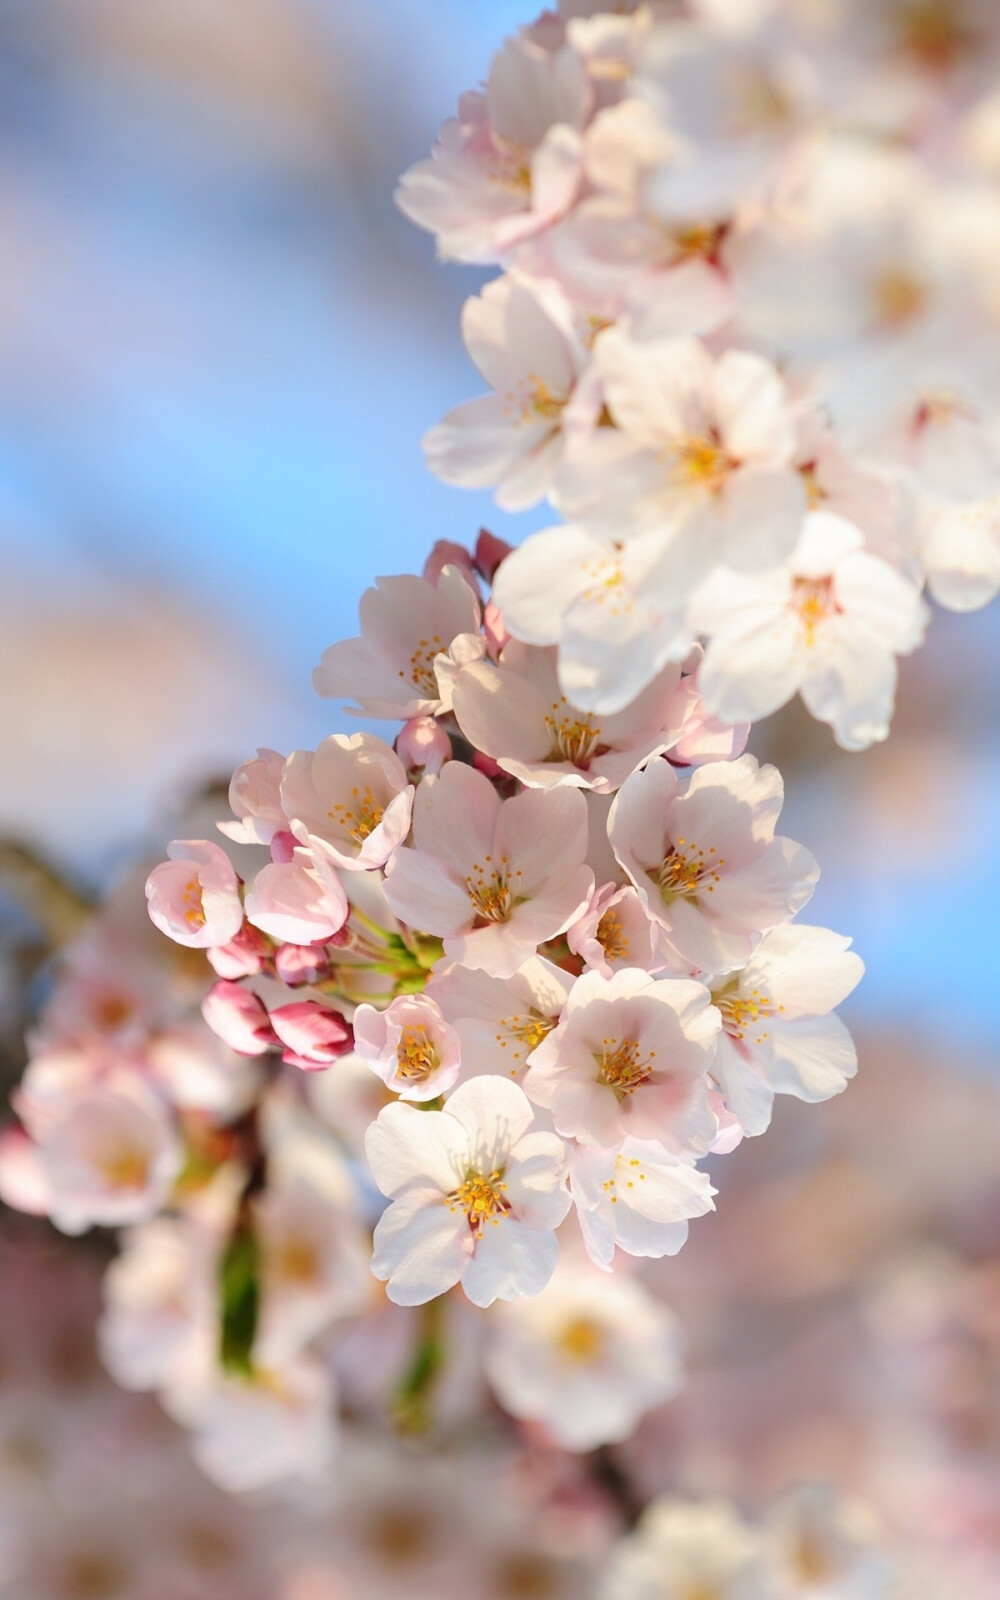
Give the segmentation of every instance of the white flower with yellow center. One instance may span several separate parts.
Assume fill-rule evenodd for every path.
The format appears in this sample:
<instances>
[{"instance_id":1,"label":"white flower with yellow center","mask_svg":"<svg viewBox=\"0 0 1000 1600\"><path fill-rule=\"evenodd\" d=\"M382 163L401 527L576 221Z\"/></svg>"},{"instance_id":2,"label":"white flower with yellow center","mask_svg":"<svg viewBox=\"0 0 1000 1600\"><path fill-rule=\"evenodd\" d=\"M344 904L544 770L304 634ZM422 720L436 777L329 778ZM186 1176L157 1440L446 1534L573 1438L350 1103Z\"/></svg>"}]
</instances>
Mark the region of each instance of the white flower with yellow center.
<instances>
[{"instance_id":1,"label":"white flower with yellow center","mask_svg":"<svg viewBox=\"0 0 1000 1600\"><path fill-rule=\"evenodd\" d=\"M893 709L897 675L896 656L910 653L922 643L929 614L916 585L886 562L865 550L862 531L839 515L819 510L807 516L801 539L790 561L772 574L758 575L717 571L702 587L691 608L696 627L710 638L698 675L706 708L729 721L755 720L776 710L798 691L811 714L830 723L842 747L860 749L887 736Z\"/></svg>"},{"instance_id":2,"label":"white flower with yellow center","mask_svg":"<svg viewBox=\"0 0 1000 1600\"><path fill-rule=\"evenodd\" d=\"M610 1147L580 1147L572 1157L571 1188L586 1249L593 1263L606 1270L612 1267L616 1247L633 1256L659 1258L676 1254L688 1239L688 1221L712 1211L714 1190L707 1176L656 1141L629 1137Z\"/></svg>"},{"instance_id":3,"label":"white flower with yellow center","mask_svg":"<svg viewBox=\"0 0 1000 1600\"><path fill-rule=\"evenodd\" d=\"M383 1012L366 1003L358 1007L353 1019L356 1052L387 1085L403 1099L417 1101L432 1100L451 1089L458 1079L461 1053L458 1033L445 1020L437 1004L425 994L396 997Z\"/></svg>"},{"instance_id":4,"label":"white flower with yellow center","mask_svg":"<svg viewBox=\"0 0 1000 1600\"><path fill-rule=\"evenodd\" d=\"M569 1450L585 1450L629 1437L644 1413L674 1396L683 1379L679 1332L674 1315L636 1280L622 1274L610 1279L586 1263L561 1262L551 1282L534 1298L503 1307L492 1322L484 1362L487 1377L501 1404L513 1415L542 1425L555 1443Z\"/></svg>"},{"instance_id":5,"label":"white flower with yellow center","mask_svg":"<svg viewBox=\"0 0 1000 1600\"><path fill-rule=\"evenodd\" d=\"M421 1111L400 1101L383 1109L366 1135L365 1150L377 1185L392 1200L375 1229L372 1271L387 1283L388 1298L402 1305L422 1304L461 1282L468 1298L480 1306L539 1292L552 1275L559 1254L555 1231L572 1204L566 1186L566 1149L554 1134L535 1130L535 1113L523 1090L506 1079L484 1075L459 1086L442 1111Z\"/></svg>"},{"instance_id":6,"label":"white flower with yellow center","mask_svg":"<svg viewBox=\"0 0 1000 1600\"><path fill-rule=\"evenodd\" d=\"M510 978L543 942L563 932L585 907L593 887L593 873L585 863L587 847L587 810L582 795L574 789L529 790L503 802L489 780L471 767L453 760L445 765L439 777L422 780L414 803L413 846L398 849L386 868L385 893L391 910L406 924L442 938L446 955L466 966L485 969L497 977Z\"/></svg>"},{"instance_id":7,"label":"white flower with yellow center","mask_svg":"<svg viewBox=\"0 0 1000 1600\"><path fill-rule=\"evenodd\" d=\"M740 1518L736 1509L724 1500L684 1501L664 1496L647 1507L634 1531L621 1540L613 1553L598 1592L598 1600L777 1600L776 1575L769 1569L763 1537Z\"/></svg>"},{"instance_id":8,"label":"white flower with yellow center","mask_svg":"<svg viewBox=\"0 0 1000 1600\"><path fill-rule=\"evenodd\" d=\"M707 1073L712 1064L720 1021L705 985L685 979L656 979L636 969L625 969L606 979L596 972L585 973L572 988L560 1025L537 1047L524 1080L526 1091L536 1103L550 1110L557 1132L595 1145L610 1146L630 1135L658 1141L676 1153L705 1153L717 1133L717 1121L709 1105Z\"/></svg>"},{"instance_id":9,"label":"white flower with yellow center","mask_svg":"<svg viewBox=\"0 0 1000 1600\"><path fill-rule=\"evenodd\" d=\"M318 840L324 852L339 869L366 870L381 867L409 831L413 792L400 759L384 741L366 732L353 735L330 735L314 751L294 751L285 762L281 785L282 804L291 831L301 843L313 848Z\"/></svg>"},{"instance_id":10,"label":"white flower with yellow center","mask_svg":"<svg viewBox=\"0 0 1000 1600\"><path fill-rule=\"evenodd\" d=\"M824 928L790 923L767 932L744 969L711 982L712 998L722 1017L722 1030L712 1074L722 1089L728 1107L749 1136L764 1132L770 1122L774 1095L782 1092L815 1104L841 1092L857 1071L857 1052L846 1026L832 1012L856 987L865 969L861 958L849 949L850 940Z\"/></svg>"},{"instance_id":11,"label":"white flower with yellow center","mask_svg":"<svg viewBox=\"0 0 1000 1600\"><path fill-rule=\"evenodd\" d=\"M432 975L426 990L456 1031L461 1044L463 1076L494 1074L520 1079L533 1052L557 1024L574 980L569 974L541 956L533 956L509 979L494 978L489 972L453 965Z\"/></svg>"},{"instance_id":12,"label":"white flower with yellow center","mask_svg":"<svg viewBox=\"0 0 1000 1600\"><path fill-rule=\"evenodd\" d=\"M735 762L713 762L696 770L683 786L667 761L656 760L632 775L620 789L609 814L609 835L617 858L633 882L648 914L660 925L665 939L681 958L704 972L719 973L744 965L763 932L789 919L810 897L819 871L813 858L802 846L773 834L783 799L783 786L779 772L746 754Z\"/></svg>"}]
</instances>

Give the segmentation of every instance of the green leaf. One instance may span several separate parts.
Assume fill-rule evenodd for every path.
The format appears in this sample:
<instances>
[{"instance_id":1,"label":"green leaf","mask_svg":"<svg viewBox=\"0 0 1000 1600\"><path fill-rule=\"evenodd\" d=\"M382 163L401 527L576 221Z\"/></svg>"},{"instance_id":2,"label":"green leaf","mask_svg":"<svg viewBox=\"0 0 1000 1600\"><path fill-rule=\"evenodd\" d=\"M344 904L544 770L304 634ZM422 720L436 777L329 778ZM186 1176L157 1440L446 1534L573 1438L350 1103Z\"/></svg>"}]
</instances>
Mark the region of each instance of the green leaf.
<instances>
[{"instance_id":1,"label":"green leaf","mask_svg":"<svg viewBox=\"0 0 1000 1600\"><path fill-rule=\"evenodd\" d=\"M259 1314L260 1290L260 1247L248 1219L238 1221L221 1260L219 1272L221 1319L219 1355L223 1370L234 1377L250 1377L253 1373L252 1355Z\"/></svg>"}]
</instances>

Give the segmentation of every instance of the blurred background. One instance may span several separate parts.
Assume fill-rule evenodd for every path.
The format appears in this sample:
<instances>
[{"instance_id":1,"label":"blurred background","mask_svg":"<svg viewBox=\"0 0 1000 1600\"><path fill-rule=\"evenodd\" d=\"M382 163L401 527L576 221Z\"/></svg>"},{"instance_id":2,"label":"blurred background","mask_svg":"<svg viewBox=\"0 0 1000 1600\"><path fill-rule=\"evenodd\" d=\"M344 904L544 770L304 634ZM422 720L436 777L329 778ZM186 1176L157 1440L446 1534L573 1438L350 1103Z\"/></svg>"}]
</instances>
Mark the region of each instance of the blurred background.
<instances>
[{"instance_id":1,"label":"blurred background","mask_svg":"<svg viewBox=\"0 0 1000 1600\"><path fill-rule=\"evenodd\" d=\"M432 243L393 210L397 175L422 154L461 90L482 79L492 49L528 12L515 0L0 0L0 834L16 892L0 900L0 1004L8 1083L24 1061L20 1038L49 922L103 890L137 853L159 849L189 796L264 743L283 750L320 739L335 723L308 683L323 646L354 631L358 596L377 574L419 568L435 538L469 543L482 523L513 540L547 519L503 517L486 497L447 489L423 470L420 435L479 384L461 349L457 314L477 275L434 263ZM841 1105L778 1111L776 1135L730 1158L722 1207L659 1278L701 1352L691 1392L641 1436L637 1461L649 1487L731 1488L815 1474L879 1480L887 1453L933 1422L936 1470L960 1447L986 1474L975 1499L977 1536L1000 1541L1000 1496L985 1487L1000 1460L1000 1113L996 1101L1000 894L998 624L996 609L970 618L938 615L927 648L904 665L898 716L889 745L855 757L835 750L827 731L792 711L755 729L754 749L781 764L789 795L782 828L816 851L825 872L808 918L853 935L869 975L845 1014L860 1038L862 1074ZM85 1350L94 1282L84 1258L10 1218L0 1228L0 1274L24 1321L32 1295L63 1305L67 1272L82 1274L76 1339ZM925 1352L933 1323L935 1356L905 1368L916 1388L900 1400L876 1443L867 1432L874 1392L885 1402L885 1339ZM59 1386L59 1358L16 1327L0 1334L0 1377ZM139 1591L94 1567L30 1593L98 1600ZM88 1405L136 1408L138 1438L173 1432L150 1405L107 1388L87 1387ZM466 1591L546 1600L541 1570ZM933 1474L898 1511L904 1532L942 1499ZM334 1595L306 1568L292 1600ZM177 1479L199 1494L182 1446L173 1446ZM34 918L22 907L26 882L47 910ZM0 1403L0 1435L9 1440L10 1393ZM77 1394L83 1356L62 1375ZM105 1459L111 1481L122 1467L117 1445ZM725 1307L718 1282L735 1273Z\"/></svg>"}]
</instances>

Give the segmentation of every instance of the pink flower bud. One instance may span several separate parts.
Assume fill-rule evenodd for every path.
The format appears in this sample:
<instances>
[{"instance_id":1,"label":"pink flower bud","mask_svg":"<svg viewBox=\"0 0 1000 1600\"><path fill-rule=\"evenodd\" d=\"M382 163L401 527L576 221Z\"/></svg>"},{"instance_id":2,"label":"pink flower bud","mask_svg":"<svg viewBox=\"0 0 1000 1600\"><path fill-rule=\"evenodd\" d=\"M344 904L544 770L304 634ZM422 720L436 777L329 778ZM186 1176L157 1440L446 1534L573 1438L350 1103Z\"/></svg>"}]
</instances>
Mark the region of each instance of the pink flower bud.
<instances>
[{"instance_id":1,"label":"pink flower bud","mask_svg":"<svg viewBox=\"0 0 1000 1600\"><path fill-rule=\"evenodd\" d=\"M210 949L207 954L210 963L220 978L233 980L255 975L261 971L264 958L270 953L271 945L265 935L246 922L243 928L227 944Z\"/></svg>"},{"instance_id":2,"label":"pink flower bud","mask_svg":"<svg viewBox=\"0 0 1000 1600\"><path fill-rule=\"evenodd\" d=\"M474 559L475 566L487 582L492 583L497 568L503 559L512 552L512 546L485 529L481 529L475 546Z\"/></svg>"},{"instance_id":3,"label":"pink flower bud","mask_svg":"<svg viewBox=\"0 0 1000 1600\"><path fill-rule=\"evenodd\" d=\"M287 864L293 860L295 848L298 842L292 833L287 830L280 830L273 835L269 845L272 863Z\"/></svg>"},{"instance_id":4,"label":"pink flower bud","mask_svg":"<svg viewBox=\"0 0 1000 1600\"><path fill-rule=\"evenodd\" d=\"M277 1041L269 1021L266 1008L257 996L237 983L223 980L215 984L201 1004L202 1013L211 1030L235 1052L248 1056L265 1054Z\"/></svg>"},{"instance_id":5,"label":"pink flower bud","mask_svg":"<svg viewBox=\"0 0 1000 1600\"><path fill-rule=\"evenodd\" d=\"M330 965L324 944L307 946L289 943L279 946L274 957L277 974L285 984L292 988L318 982L328 974ZM340 934L335 934L334 943L340 938Z\"/></svg>"},{"instance_id":6,"label":"pink flower bud","mask_svg":"<svg viewBox=\"0 0 1000 1600\"><path fill-rule=\"evenodd\" d=\"M445 731L433 717L414 717L403 726L396 740L396 752L411 777L421 773L437 774L452 755L451 740Z\"/></svg>"},{"instance_id":7,"label":"pink flower bud","mask_svg":"<svg viewBox=\"0 0 1000 1600\"><path fill-rule=\"evenodd\" d=\"M491 780L503 778L508 778L508 776L495 760L481 752L477 751L473 755L472 766Z\"/></svg>"},{"instance_id":8,"label":"pink flower bud","mask_svg":"<svg viewBox=\"0 0 1000 1600\"><path fill-rule=\"evenodd\" d=\"M301 1001L284 1005L271 1012L270 1023L285 1049L283 1059L288 1063L306 1070L322 1069L351 1048L353 1041L352 1031L339 1014L314 1001Z\"/></svg>"}]
</instances>

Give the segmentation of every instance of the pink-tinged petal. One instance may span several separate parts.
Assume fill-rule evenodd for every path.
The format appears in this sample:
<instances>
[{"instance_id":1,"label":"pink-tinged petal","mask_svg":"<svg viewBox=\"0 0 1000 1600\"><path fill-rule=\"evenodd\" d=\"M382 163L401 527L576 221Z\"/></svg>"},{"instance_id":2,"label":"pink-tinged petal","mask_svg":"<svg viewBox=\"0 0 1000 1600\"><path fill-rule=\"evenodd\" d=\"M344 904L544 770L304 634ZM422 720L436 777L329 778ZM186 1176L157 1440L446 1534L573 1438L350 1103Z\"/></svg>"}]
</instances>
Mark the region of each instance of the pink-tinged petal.
<instances>
[{"instance_id":1,"label":"pink-tinged petal","mask_svg":"<svg viewBox=\"0 0 1000 1600\"><path fill-rule=\"evenodd\" d=\"M442 862L463 881L474 861L482 862L490 852L501 801L489 780L464 763L454 761L446 764L437 778L427 780L419 786L414 808L413 840L417 850Z\"/></svg>"},{"instance_id":2,"label":"pink-tinged petal","mask_svg":"<svg viewBox=\"0 0 1000 1600\"><path fill-rule=\"evenodd\" d=\"M502 1077L480 1076L461 1084L450 1097L444 1114L456 1120L467 1136L465 1148L470 1151L468 1164L477 1171L487 1173L505 1166L512 1148L530 1129L534 1122L534 1112L526 1095L519 1086Z\"/></svg>"},{"instance_id":3,"label":"pink-tinged petal","mask_svg":"<svg viewBox=\"0 0 1000 1600\"><path fill-rule=\"evenodd\" d=\"M446 939L466 928L472 920L473 911L468 894L435 859L409 847L398 849L386 867L385 896L391 910L405 924Z\"/></svg>"},{"instance_id":4,"label":"pink-tinged petal","mask_svg":"<svg viewBox=\"0 0 1000 1600\"><path fill-rule=\"evenodd\" d=\"M495 574L493 596L503 615L508 628L516 638L538 645L553 645L559 642L561 617L588 586L587 563L607 561L608 547L600 540L573 526L557 526L532 536L501 563Z\"/></svg>"},{"instance_id":5,"label":"pink-tinged petal","mask_svg":"<svg viewBox=\"0 0 1000 1600\"><path fill-rule=\"evenodd\" d=\"M501 1217L494 1226L487 1224L476 1243L474 1254L462 1278L462 1286L468 1298L476 1305L485 1308L498 1299L510 1300L539 1293L549 1281L558 1261L559 1248L555 1234L526 1227L509 1217Z\"/></svg>"},{"instance_id":6,"label":"pink-tinged petal","mask_svg":"<svg viewBox=\"0 0 1000 1600\"><path fill-rule=\"evenodd\" d=\"M699 904L692 904L682 899L675 900L669 907L662 906L653 890L649 903L651 914L659 916L666 931L667 942L680 958L692 968L709 973L722 973L744 965L752 953L757 935L739 928L733 929L710 919Z\"/></svg>"},{"instance_id":7,"label":"pink-tinged petal","mask_svg":"<svg viewBox=\"0 0 1000 1600\"><path fill-rule=\"evenodd\" d=\"M819 876L819 867L811 853L803 846L787 838L777 836L757 859L731 874L727 872L718 888L713 911L733 927L761 932L787 920L805 905L812 894Z\"/></svg>"},{"instance_id":8,"label":"pink-tinged petal","mask_svg":"<svg viewBox=\"0 0 1000 1600\"><path fill-rule=\"evenodd\" d=\"M413 1190L393 1201L379 1220L374 1232L371 1270L377 1279L388 1280L387 1295L395 1304L407 1306L422 1304L444 1293L458 1282L466 1269L472 1251L473 1239L464 1212L450 1208L441 1196L432 1192Z\"/></svg>"},{"instance_id":9,"label":"pink-tinged petal","mask_svg":"<svg viewBox=\"0 0 1000 1600\"><path fill-rule=\"evenodd\" d=\"M645 768L629 777L621 787L611 807L608 822L609 838L620 865L636 880L638 888L648 889L648 883L643 881L646 869L658 870L663 858L668 813L678 794L679 784L676 772L667 761L653 761Z\"/></svg>"},{"instance_id":10,"label":"pink-tinged petal","mask_svg":"<svg viewBox=\"0 0 1000 1600\"><path fill-rule=\"evenodd\" d=\"M202 1002L202 1014L212 1031L232 1049L238 1053L248 1056L263 1055L275 1046L276 1040L265 1006L253 992L232 981L221 981L216 983Z\"/></svg>"},{"instance_id":11,"label":"pink-tinged petal","mask_svg":"<svg viewBox=\"0 0 1000 1600\"><path fill-rule=\"evenodd\" d=\"M463 1179L468 1167L468 1132L447 1112L421 1111L400 1101L383 1108L375 1122L368 1128L365 1138L366 1154L375 1182L384 1194L393 1197L408 1187L433 1188L440 1195L450 1194Z\"/></svg>"},{"instance_id":12,"label":"pink-tinged petal","mask_svg":"<svg viewBox=\"0 0 1000 1600\"><path fill-rule=\"evenodd\" d=\"M834 1009L854 990L864 973L864 962L850 947L851 940L827 929L796 923L774 928L766 934L740 977L740 992L749 993L755 989L768 996L772 1007L780 1006L782 1020L788 1022L808 1016L821 1016Z\"/></svg>"},{"instance_id":13,"label":"pink-tinged petal","mask_svg":"<svg viewBox=\"0 0 1000 1600\"><path fill-rule=\"evenodd\" d=\"M534 896L541 886L577 870L584 862L587 846L587 807L581 795L570 788L550 791L529 790L514 797L503 805L498 817L491 847L494 860L507 858L518 874L516 891L520 895Z\"/></svg>"},{"instance_id":14,"label":"pink-tinged petal","mask_svg":"<svg viewBox=\"0 0 1000 1600\"><path fill-rule=\"evenodd\" d=\"M521 460L544 448L554 435L552 423L540 417L533 421L511 414L511 404L501 395L488 395L465 402L454 408L423 437L422 446L429 470L447 484L466 488L492 488L501 482Z\"/></svg>"},{"instance_id":15,"label":"pink-tinged petal","mask_svg":"<svg viewBox=\"0 0 1000 1600\"><path fill-rule=\"evenodd\" d=\"M306 1000L283 1005L270 1011L270 1021L274 1031L286 1049L286 1060L293 1058L297 1065L312 1068L327 1066L350 1048L352 1037L350 1029L339 1014L316 1001Z\"/></svg>"},{"instance_id":16,"label":"pink-tinged petal","mask_svg":"<svg viewBox=\"0 0 1000 1600\"><path fill-rule=\"evenodd\" d=\"M505 1171L506 1196L519 1220L531 1227L542 1230L557 1227L564 1219L572 1203L565 1181L567 1174L567 1152L562 1140L553 1134L540 1131L524 1135L513 1149Z\"/></svg>"},{"instance_id":17,"label":"pink-tinged petal","mask_svg":"<svg viewBox=\"0 0 1000 1600\"><path fill-rule=\"evenodd\" d=\"M775 1090L765 1074L765 1064L759 1052L724 1033L720 1039L712 1074L722 1091L727 1107L738 1120L745 1134L751 1138L766 1132L771 1122Z\"/></svg>"},{"instance_id":18,"label":"pink-tinged petal","mask_svg":"<svg viewBox=\"0 0 1000 1600\"><path fill-rule=\"evenodd\" d=\"M551 741L545 721L549 708L539 690L519 674L481 663L468 666L459 674L453 693L452 702L455 715L463 732L475 748L497 759L512 757L520 761L544 761L550 753Z\"/></svg>"},{"instance_id":19,"label":"pink-tinged petal","mask_svg":"<svg viewBox=\"0 0 1000 1600\"><path fill-rule=\"evenodd\" d=\"M514 921L505 923L489 924L454 937L444 936L444 950L449 959L474 970L486 972L497 978L511 978L528 959L536 954L538 946L548 934L533 938L531 928L520 928Z\"/></svg>"}]
</instances>

